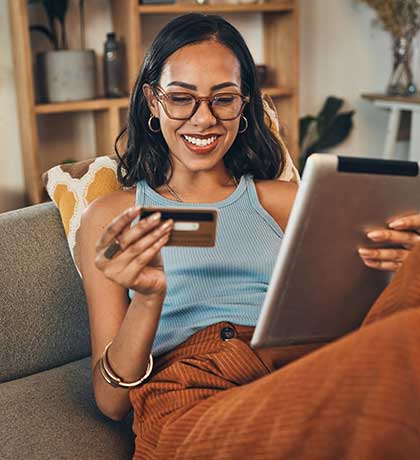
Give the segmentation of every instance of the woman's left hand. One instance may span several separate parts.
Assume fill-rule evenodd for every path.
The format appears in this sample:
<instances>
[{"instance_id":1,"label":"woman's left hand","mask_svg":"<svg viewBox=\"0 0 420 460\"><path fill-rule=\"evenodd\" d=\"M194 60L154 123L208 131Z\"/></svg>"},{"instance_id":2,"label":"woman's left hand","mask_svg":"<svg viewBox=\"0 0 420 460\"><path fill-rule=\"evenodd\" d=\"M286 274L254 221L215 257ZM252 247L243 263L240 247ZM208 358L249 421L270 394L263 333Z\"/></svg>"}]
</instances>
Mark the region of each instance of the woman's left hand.
<instances>
[{"instance_id":1,"label":"woman's left hand","mask_svg":"<svg viewBox=\"0 0 420 460\"><path fill-rule=\"evenodd\" d=\"M386 243L401 246L401 248L374 248L362 248L358 249L359 254L365 264L369 267L384 271L397 271L415 246L420 243L420 212L394 220L388 224L389 229L377 230L367 233L367 237L375 242Z\"/></svg>"}]
</instances>

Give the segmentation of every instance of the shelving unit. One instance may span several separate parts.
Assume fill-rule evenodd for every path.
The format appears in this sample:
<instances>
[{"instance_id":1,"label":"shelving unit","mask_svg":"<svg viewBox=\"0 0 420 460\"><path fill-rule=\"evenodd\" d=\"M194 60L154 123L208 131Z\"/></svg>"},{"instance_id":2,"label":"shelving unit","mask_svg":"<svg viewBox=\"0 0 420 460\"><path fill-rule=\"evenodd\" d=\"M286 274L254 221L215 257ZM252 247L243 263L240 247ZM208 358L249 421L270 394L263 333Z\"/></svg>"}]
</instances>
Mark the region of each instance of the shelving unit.
<instances>
[{"instance_id":1,"label":"shelving unit","mask_svg":"<svg viewBox=\"0 0 420 460\"><path fill-rule=\"evenodd\" d=\"M299 57L298 4L297 0L278 0L270 2L251 4L178 4L146 5L139 4L137 0L110 0L113 26L118 38L124 41L126 53L126 65L124 71L124 84L127 94L135 79L143 59L146 47L143 34L145 21L150 21L153 15L174 15L196 12L223 14L232 14L261 13L263 18L264 38L264 61L272 71L273 85L263 89L273 98L286 133L286 142L296 163L298 150L298 105ZM33 204L48 200L41 182L40 143L38 133L38 121L41 116L52 116L56 114L93 112L95 125L96 152L92 152L92 156L111 152L114 141L120 130L120 112L128 107L128 98L112 99L99 99L66 103L36 104L34 93L34 78L32 74L32 62L27 5L27 0L9 0L10 20L14 47L15 77L16 75L23 160L28 203Z\"/></svg>"}]
</instances>

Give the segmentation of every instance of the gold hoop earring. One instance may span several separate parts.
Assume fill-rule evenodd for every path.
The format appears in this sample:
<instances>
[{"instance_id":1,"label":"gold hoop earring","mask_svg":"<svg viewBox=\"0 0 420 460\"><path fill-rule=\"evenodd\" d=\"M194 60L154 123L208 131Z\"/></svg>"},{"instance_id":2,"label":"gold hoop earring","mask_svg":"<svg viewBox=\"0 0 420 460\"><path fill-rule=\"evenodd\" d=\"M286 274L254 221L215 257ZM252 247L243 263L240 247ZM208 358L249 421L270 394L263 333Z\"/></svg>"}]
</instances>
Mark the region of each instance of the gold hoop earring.
<instances>
[{"instance_id":1,"label":"gold hoop earring","mask_svg":"<svg viewBox=\"0 0 420 460\"><path fill-rule=\"evenodd\" d=\"M148 126L151 132L152 131L153 133L157 133L161 131L160 128L160 126L158 129L154 129L152 125L152 122L153 118L157 118L155 119L159 120L159 118L155 117L152 115L151 115L148 121Z\"/></svg>"},{"instance_id":2,"label":"gold hoop earring","mask_svg":"<svg viewBox=\"0 0 420 460\"><path fill-rule=\"evenodd\" d=\"M247 130L248 126L248 121L246 117L242 115L241 116L241 120L242 118L245 122L245 126L242 130L238 130L238 133L243 133Z\"/></svg>"}]
</instances>

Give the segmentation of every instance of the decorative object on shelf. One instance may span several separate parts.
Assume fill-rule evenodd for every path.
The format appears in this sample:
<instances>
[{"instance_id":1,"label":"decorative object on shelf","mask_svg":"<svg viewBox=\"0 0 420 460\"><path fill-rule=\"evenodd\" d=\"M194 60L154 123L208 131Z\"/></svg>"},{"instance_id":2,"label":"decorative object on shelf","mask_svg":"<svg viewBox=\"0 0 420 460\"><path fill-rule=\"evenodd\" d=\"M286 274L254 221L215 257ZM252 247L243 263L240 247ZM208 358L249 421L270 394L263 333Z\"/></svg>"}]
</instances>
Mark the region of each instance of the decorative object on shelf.
<instances>
[{"instance_id":1,"label":"decorative object on shelf","mask_svg":"<svg viewBox=\"0 0 420 460\"><path fill-rule=\"evenodd\" d=\"M352 118L354 114L354 110L344 111L344 100L330 95L326 100L323 107L317 116L308 115L299 119L299 130L300 162L299 167L301 174L308 157L313 153L327 152L331 148L343 142L349 135L353 127L353 123Z\"/></svg>"},{"instance_id":2,"label":"decorative object on shelf","mask_svg":"<svg viewBox=\"0 0 420 460\"><path fill-rule=\"evenodd\" d=\"M391 77L387 89L387 95L411 95L415 94L417 90L416 86L413 82L413 74L411 69L412 53L412 40L408 40L404 37L394 40L393 47L393 67Z\"/></svg>"},{"instance_id":3,"label":"decorative object on shelf","mask_svg":"<svg viewBox=\"0 0 420 460\"><path fill-rule=\"evenodd\" d=\"M269 70L267 65L263 64L259 64L257 65L256 66L256 74L258 83L260 87L263 87L268 85L269 81Z\"/></svg>"},{"instance_id":4,"label":"decorative object on shelf","mask_svg":"<svg viewBox=\"0 0 420 460\"><path fill-rule=\"evenodd\" d=\"M393 43L393 60L392 73L386 91L388 95L400 95L407 96L415 94L417 89L413 81L413 74L411 66L412 57L413 41L420 28L420 0L360 0L368 5L377 12L377 22L381 23L384 29L388 31L391 35Z\"/></svg>"},{"instance_id":5,"label":"decorative object on shelf","mask_svg":"<svg viewBox=\"0 0 420 460\"><path fill-rule=\"evenodd\" d=\"M115 33L108 33L104 46L103 64L104 66L104 88L105 96L109 98L117 98L123 96L122 83L122 58L121 54L122 52L120 44L117 42Z\"/></svg>"},{"instance_id":6,"label":"decorative object on shelf","mask_svg":"<svg viewBox=\"0 0 420 460\"><path fill-rule=\"evenodd\" d=\"M41 3L46 13L48 20L48 27L41 25L34 25L30 27L30 31L37 31L43 33L49 40L55 50L38 53L36 57L37 80L41 102L60 102L91 99L96 96L96 63L94 50L68 50L65 20L68 9L68 0L28 0L28 4ZM84 28L84 0L79 0L81 30ZM81 35L82 44L84 47L84 31Z\"/></svg>"}]
</instances>

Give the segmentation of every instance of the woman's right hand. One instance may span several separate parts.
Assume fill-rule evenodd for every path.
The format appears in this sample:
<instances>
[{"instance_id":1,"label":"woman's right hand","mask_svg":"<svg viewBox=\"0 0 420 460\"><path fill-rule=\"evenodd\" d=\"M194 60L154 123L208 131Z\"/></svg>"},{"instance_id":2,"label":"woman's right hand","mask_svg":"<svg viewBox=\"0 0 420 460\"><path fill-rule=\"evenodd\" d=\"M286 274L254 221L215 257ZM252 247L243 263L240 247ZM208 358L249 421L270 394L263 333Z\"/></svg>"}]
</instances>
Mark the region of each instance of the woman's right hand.
<instances>
[{"instance_id":1,"label":"woman's right hand","mask_svg":"<svg viewBox=\"0 0 420 460\"><path fill-rule=\"evenodd\" d=\"M107 278L124 287L135 291L146 296L165 296L167 287L162 258L160 251L169 239L173 224L172 220L161 222L161 217L159 213L155 213L140 221L131 228L131 221L140 213L141 207L133 207L121 213L107 225L96 245L96 255L95 264L98 269L102 271ZM110 260L105 256L105 252L115 239L119 240L121 248Z\"/></svg>"}]
</instances>

